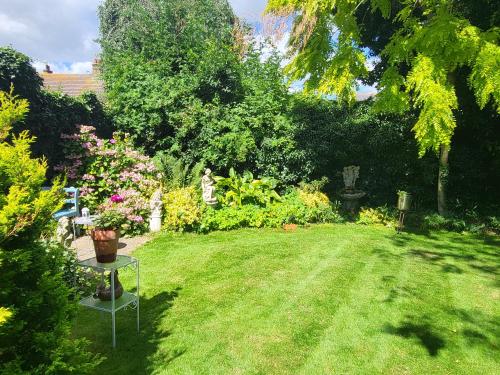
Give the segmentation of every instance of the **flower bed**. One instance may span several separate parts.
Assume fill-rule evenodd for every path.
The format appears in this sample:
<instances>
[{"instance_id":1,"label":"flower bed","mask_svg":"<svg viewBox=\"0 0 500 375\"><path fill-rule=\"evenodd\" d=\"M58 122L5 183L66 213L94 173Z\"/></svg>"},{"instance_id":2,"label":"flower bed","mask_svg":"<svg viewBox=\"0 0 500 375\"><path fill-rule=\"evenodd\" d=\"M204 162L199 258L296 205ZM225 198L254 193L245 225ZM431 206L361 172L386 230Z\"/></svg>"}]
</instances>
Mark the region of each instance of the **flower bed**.
<instances>
[{"instance_id":1,"label":"flower bed","mask_svg":"<svg viewBox=\"0 0 500 375\"><path fill-rule=\"evenodd\" d=\"M167 230L176 231L192 230L202 232L208 232L216 230L229 230L246 227L260 228L265 227L280 227L286 224L296 224L303 225L309 223L338 222L343 220L338 211L338 207L330 202L327 196L319 191L308 191L297 188L290 188L288 192L281 197L274 189L276 185L272 179L268 178L254 179L252 174L247 172L241 176L231 170L228 178L216 177L216 192L219 204L213 208L204 204L201 199L201 193L192 187L179 188L166 193L164 197L164 204L165 210L164 225Z\"/></svg>"}]
</instances>

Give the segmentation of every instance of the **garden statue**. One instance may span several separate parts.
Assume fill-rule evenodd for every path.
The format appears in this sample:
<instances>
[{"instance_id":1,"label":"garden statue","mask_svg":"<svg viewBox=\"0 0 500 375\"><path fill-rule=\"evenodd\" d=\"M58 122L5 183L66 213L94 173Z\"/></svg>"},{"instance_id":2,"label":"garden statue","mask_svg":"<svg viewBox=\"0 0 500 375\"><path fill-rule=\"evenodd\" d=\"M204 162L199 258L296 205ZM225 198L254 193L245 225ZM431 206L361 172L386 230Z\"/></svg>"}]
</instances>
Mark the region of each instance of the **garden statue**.
<instances>
[{"instance_id":1,"label":"garden statue","mask_svg":"<svg viewBox=\"0 0 500 375\"><path fill-rule=\"evenodd\" d=\"M359 177L359 173L360 167L358 166L348 166L343 169L343 178L346 192L347 191L354 190L356 181Z\"/></svg>"},{"instance_id":2,"label":"garden statue","mask_svg":"<svg viewBox=\"0 0 500 375\"><path fill-rule=\"evenodd\" d=\"M211 175L211 170L207 168L201 180L202 194L203 201L208 205L213 206L217 204L217 199L215 196L215 185L214 187L215 182Z\"/></svg>"},{"instance_id":3,"label":"garden statue","mask_svg":"<svg viewBox=\"0 0 500 375\"><path fill-rule=\"evenodd\" d=\"M163 204L162 199L162 193L160 189L157 189L153 194L150 201L150 207L151 211L150 218L150 232L157 232L161 230L162 208Z\"/></svg>"},{"instance_id":4,"label":"garden statue","mask_svg":"<svg viewBox=\"0 0 500 375\"><path fill-rule=\"evenodd\" d=\"M58 220L56 231L56 240L64 246L67 247L70 245L73 234L71 229L70 220L68 217L64 216Z\"/></svg>"},{"instance_id":5,"label":"garden statue","mask_svg":"<svg viewBox=\"0 0 500 375\"><path fill-rule=\"evenodd\" d=\"M355 189L355 185L356 181L359 177L360 166L349 166L344 168L342 173L345 186L343 190L340 194L343 200L343 204L345 209L353 214L355 214L359 206L359 200L367 194L364 191Z\"/></svg>"}]
</instances>

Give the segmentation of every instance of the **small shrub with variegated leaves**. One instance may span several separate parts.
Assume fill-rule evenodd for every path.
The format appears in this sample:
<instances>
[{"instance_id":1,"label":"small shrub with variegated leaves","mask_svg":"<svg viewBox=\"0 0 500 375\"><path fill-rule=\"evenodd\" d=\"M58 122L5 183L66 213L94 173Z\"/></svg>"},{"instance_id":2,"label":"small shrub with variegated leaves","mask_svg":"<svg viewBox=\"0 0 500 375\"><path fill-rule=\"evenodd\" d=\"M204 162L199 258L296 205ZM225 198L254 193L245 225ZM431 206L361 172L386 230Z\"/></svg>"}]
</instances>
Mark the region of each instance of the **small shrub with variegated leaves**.
<instances>
[{"instance_id":1,"label":"small shrub with variegated leaves","mask_svg":"<svg viewBox=\"0 0 500 375\"><path fill-rule=\"evenodd\" d=\"M164 220L163 220L165 229L173 231L183 231L196 229L201 219L200 198L200 194L194 187L190 186L188 187L175 189L165 193L163 197L164 209Z\"/></svg>"},{"instance_id":2,"label":"small shrub with variegated leaves","mask_svg":"<svg viewBox=\"0 0 500 375\"><path fill-rule=\"evenodd\" d=\"M395 227L397 223L396 219L396 215L394 211L385 206L380 207L372 208L362 208L359 213L359 216L357 222L358 224L371 225L383 225L387 227Z\"/></svg>"},{"instance_id":3,"label":"small shrub with variegated leaves","mask_svg":"<svg viewBox=\"0 0 500 375\"><path fill-rule=\"evenodd\" d=\"M339 206L338 202L332 203L326 195L320 191L310 192L297 188L298 196L303 203L307 208L307 223L314 223L341 222L344 220L339 213Z\"/></svg>"}]
</instances>

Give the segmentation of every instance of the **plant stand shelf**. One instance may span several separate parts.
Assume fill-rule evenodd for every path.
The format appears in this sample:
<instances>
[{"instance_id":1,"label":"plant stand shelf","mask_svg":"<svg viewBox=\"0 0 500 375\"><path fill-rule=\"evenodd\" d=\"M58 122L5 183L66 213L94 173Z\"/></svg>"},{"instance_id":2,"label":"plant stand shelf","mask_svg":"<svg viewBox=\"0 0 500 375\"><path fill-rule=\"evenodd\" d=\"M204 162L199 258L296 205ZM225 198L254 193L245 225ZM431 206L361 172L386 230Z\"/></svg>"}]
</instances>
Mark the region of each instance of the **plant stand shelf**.
<instances>
[{"instance_id":1,"label":"plant stand shelf","mask_svg":"<svg viewBox=\"0 0 500 375\"><path fill-rule=\"evenodd\" d=\"M112 344L114 349L116 345L115 316L116 312L129 306L136 309L136 316L137 330L139 333L139 321L140 317L139 308L139 261L134 257L122 255L117 255L116 261L109 263L99 263L95 257L78 262L79 267L95 270L101 274L101 280L104 280L104 272L109 271L113 276L115 270L130 268L134 268L136 275L136 288L135 293L124 291L120 298L115 299L115 294L114 277L110 277L111 281L111 301L101 301L100 299L89 296L80 300L80 305L103 312L110 313L112 318Z\"/></svg>"}]
</instances>

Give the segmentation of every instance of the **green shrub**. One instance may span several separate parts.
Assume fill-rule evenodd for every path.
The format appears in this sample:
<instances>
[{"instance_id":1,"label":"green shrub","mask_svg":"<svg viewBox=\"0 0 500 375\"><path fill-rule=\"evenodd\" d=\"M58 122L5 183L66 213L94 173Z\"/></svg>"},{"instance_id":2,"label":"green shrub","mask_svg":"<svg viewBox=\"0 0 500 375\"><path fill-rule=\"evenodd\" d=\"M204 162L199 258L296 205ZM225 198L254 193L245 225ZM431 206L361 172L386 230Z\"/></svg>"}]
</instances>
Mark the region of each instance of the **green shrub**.
<instances>
[{"instance_id":1,"label":"green shrub","mask_svg":"<svg viewBox=\"0 0 500 375\"><path fill-rule=\"evenodd\" d=\"M466 232L477 233L491 231L496 233L500 233L500 220L496 216L482 217L473 212L467 210L462 216L454 215L447 216L445 217L435 213L426 215L424 215L421 221L421 228L425 230L443 230L457 232Z\"/></svg>"},{"instance_id":2,"label":"green shrub","mask_svg":"<svg viewBox=\"0 0 500 375\"><path fill-rule=\"evenodd\" d=\"M203 212L200 227L200 231L205 232L216 230L228 230L246 227L260 228L263 227L279 227L285 224L296 224L303 225L309 223L341 222L342 218L338 212L338 207L330 203L324 194L320 193L307 193L294 189L289 193L282 197L280 201L276 201L264 207L257 205L249 204L238 206L234 205L230 206L224 206L218 209L207 207Z\"/></svg>"},{"instance_id":3,"label":"green shrub","mask_svg":"<svg viewBox=\"0 0 500 375\"><path fill-rule=\"evenodd\" d=\"M500 217L496 216L491 216L487 218L487 225L488 229L498 234L500 234Z\"/></svg>"},{"instance_id":4,"label":"green shrub","mask_svg":"<svg viewBox=\"0 0 500 375\"><path fill-rule=\"evenodd\" d=\"M394 227L397 225L396 214L394 210L390 209L386 206L371 208L362 208L359 213L357 221L358 224L371 225L383 225L389 227Z\"/></svg>"},{"instance_id":5,"label":"green shrub","mask_svg":"<svg viewBox=\"0 0 500 375\"><path fill-rule=\"evenodd\" d=\"M31 158L30 145L33 141L25 131L18 136L13 136L11 143L4 140L11 130L12 122L23 118L27 103L0 91L0 294L0 306L9 310L11 316L0 325L0 374L57 374L74 373L87 374L100 362L85 350L85 340L70 340L71 321L78 305L70 299L70 289L63 279L64 259L59 247L54 247L40 240L40 236L47 228L54 212L61 206L63 199L61 193L62 183L56 180L50 190L42 190L47 167L45 161ZM25 108L16 113L16 109Z\"/></svg>"},{"instance_id":6,"label":"green shrub","mask_svg":"<svg viewBox=\"0 0 500 375\"><path fill-rule=\"evenodd\" d=\"M453 218L444 217L436 213L431 214L423 216L422 229L427 230L448 230L463 231L465 228L465 220L457 220Z\"/></svg>"},{"instance_id":7,"label":"green shrub","mask_svg":"<svg viewBox=\"0 0 500 375\"><path fill-rule=\"evenodd\" d=\"M261 207L253 205L246 205L242 206L229 206L218 209L207 207L203 212L201 223L199 229L202 232L207 232L217 230L229 230L247 227L253 227L260 228L266 226L265 210Z\"/></svg>"},{"instance_id":8,"label":"green shrub","mask_svg":"<svg viewBox=\"0 0 500 375\"><path fill-rule=\"evenodd\" d=\"M201 213L199 199L200 194L193 186L173 190L165 193L163 197L164 209L164 217L163 221L165 229L172 231L183 231L196 229L201 220Z\"/></svg>"},{"instance_id":9,"label":"green shrub","mask_svg":"<svg viewBox=\"0 0 500 375\"><path fill-rule=\"evenodd\" d=\"M336 222L341 221L340 215L338 214L339 210L339 205L337 201L333 206L326 194L319 191L305 191L301 189L297 189L298 195L301 201L308 209L308 214L309 216L307 220L309 222Z\"/></svg>"},{"instance_id":10,"label":"green shrub","mask_svg":"<svg viewBox=\"0 0 500 375\"><path fill-rule=\"evenodd\" d=\"M328 177L323 176L321 179L315 180L308 182L303 181L299 183L299 186L302 191L309 193L314 193L323 191L326 186L329 182L329 181Z\"/></svg>"},{"instance_id":11,"label":"green shrub","mask_svg":"<svg viewBox=\"0 0 500 375\"><path fill-rule=\"evenodd\" d=\"M162 152L158 152L153 159L162 177L162 186L167 191L189 186L194 186L200 184L200 177L203 173L204 166L203 163L199 162L194 165L185 164L182 159L174 157Z\"/></svg>"},{"instance_id":12,"label":"green shrub","mask_svg":"<svg viewBox=\"0 0 500 375\"><path fill-rule=\"evenodd\" d=\"M254 179L253 174L247 171L241 176L236 173L232 167L229 172L229 177L215 177L216 183L216 190L219 201L222 205L229 206L255 205L266 206L281 199L275 190L276 183L272 178L266 177L259 179Z\"/></svg>"},{"instance_id":13,"label":"green shrub","mask_svg":"<svg viewBox=\"0 0 500 375\"><path fill-rule=\"evenodd\" d=\"M72 290L71 298L77 300L83 296L89 296L95 291L95 287L100 280L100 274L95 271L83 268L78 265L79 260L78 259L76 250L66 248L57 242L52 241L50 242L46 242L47 247L52 254L61 254L62 259L61 274L62 279L65 283Z\"/></svg>"},{"instance_id":14,"label":"green shrub","mask_svg":"<svg viewBox=\"0 0 500 375\"><path fill-rule=\"evenodd\" d=\"M55 174L52 167L61 162L65 158L61 147L65 143L60 138L61 133L71 134L76 131L77 124L90 124L96 127L98 135L102 137L110 137L113 130L113 125L107 110L102 104L94 93L87 92L78 97L71 97L60 92L56 92L43 90L43 81L32 65L29 57L9 47L0 47L0 90L8 91L12 83L15 88L15 94L29 101L30 105L30 111L23 120L14 124L13 133L18 134L27 129L35 138L31 148L35 157L46 156L49 167L47 172L50 178Z\"/></svg>"}]
</instances>

